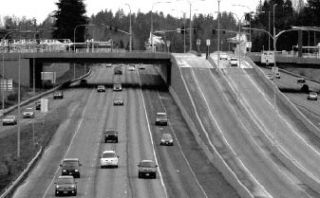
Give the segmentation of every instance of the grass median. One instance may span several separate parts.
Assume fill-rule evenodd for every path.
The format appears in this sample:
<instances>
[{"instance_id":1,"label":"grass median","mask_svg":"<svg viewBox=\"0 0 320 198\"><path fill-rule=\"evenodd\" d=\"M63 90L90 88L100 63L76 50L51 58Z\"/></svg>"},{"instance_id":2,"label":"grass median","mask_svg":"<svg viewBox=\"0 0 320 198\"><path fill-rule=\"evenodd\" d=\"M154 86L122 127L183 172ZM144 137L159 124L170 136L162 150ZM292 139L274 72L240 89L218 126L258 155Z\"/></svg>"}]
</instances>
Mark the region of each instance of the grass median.
<instances>
[{"instance_id":1,"label":"grass median","mask_svg":"<svg viewBox=\"0 0 320 198\"><path fill-rule=\"evenodd\" d=\"M41 145L44 149L47 146L58 128L60 124L65 118L67 114L66 109L61 107L43 117L43 118L36 120L34 124L34 137L36 144L34 144L33 140L32 123L27 124L21 126L20 137L20 156L21 157L17 158L17 132L18 128L14 127L4 132L0 137L0 192L3 192L7 186L15 180L27 166L30 161L36 155Z\"/></svg>"}]
</instances>

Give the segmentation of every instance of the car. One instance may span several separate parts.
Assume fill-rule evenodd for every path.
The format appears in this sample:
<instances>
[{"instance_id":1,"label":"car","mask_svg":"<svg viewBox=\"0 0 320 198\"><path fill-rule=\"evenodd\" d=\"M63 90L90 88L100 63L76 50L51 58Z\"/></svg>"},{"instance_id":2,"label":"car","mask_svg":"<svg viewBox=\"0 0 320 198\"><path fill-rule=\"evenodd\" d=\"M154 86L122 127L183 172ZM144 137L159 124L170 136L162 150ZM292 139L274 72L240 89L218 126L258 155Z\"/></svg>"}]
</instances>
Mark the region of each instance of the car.
<instances>
[{"instance_id":1,"label":"car","mask_svg":"<svg viewBox=\"0 0 320 198\"><path fill-rule=\"evenodd\" d=\"M156 117L155 125L159 125L166 126L168 121L167 115L166 112L157 112Z\"/></svg>"},{"instance_id":2,"label":"car","mask_svg":"<svg viewBox=\"0 0 320 198\"><path fill-rule=\"evenodd\" d=\"M71 195L76 196L77 194L77 184L74 178L75 177L69 176L59 176L55 182L55 196Z\"/></svg>"},{"instance_id":3,"label":"car","mask_svg":"<svg viewBox=\"0 0 320 198\"><path fill-rule=\"evenodd\" d=\"M63 99L64 95L63 96L63 91L55 91L53 94L53 99Z\"/></svg>"},{"instance_id":4,"label":"car","mask_svg":"<svg viewBox=\"0 0 320 198\"><path fill-rule=\"evenodd\" d=\"M107 143L109 142L118 143L118 131L117 131L113 129L109 129L105 131L104 134L104 142Z\"/></svg>"},{"instance_id":5,"label":"car","mask_svg":"<svg viewBox=\"0 0 320 198\"><path fill-rule=\"evenodd\" d=\"M61 175L70 175L76 178L80 178L80 166L82 166L79 159L77 158L65 158L60 165L61 169Z\"/></svg>"},{"instance_id":6,"label":"car","mask_svg":"<svg viewBox=\"0 0 320 198\"><path fill-rule=\"evenodd\" d=\"M226 54L222 54L221 52L220 56L220 60L228 60L228 55Z\"/></svg>"},{"instance_id":7,"label":"car","mask_svg":"<svg viewBox=\"0 0 320 198\"><path fill-rule=\"evenodd\" d=\"M267 75L266 73L266 77L270 80L273 80L273 74L269 73Z\"/></svg>"},{"instance_id":8,"label":"car","mask_svg":"<svg viewBox=\"0 0 320 198\"><path fill-rule=\"evenodd\" d=\"M22 112L23 119L24 118L34 118L35 116L34 111L32 107L29 107L25 108Z\"/></svg>"},{"instance_id":9,"label":"car","mask_svg":"<svg viewBox=\"0 0 320 198\"><path fill-rule=\"evenodd\" d=\"M280 73L281 72L276 72L275 74L275 78L280 79L281 78Z\"/></svg>"},{"instance_id":10,"label":"car","mask_svg":"<svg viewBox=\"0 0 320 198\"><path fill-rule=\"evenodd\" d=\"M307 98L309 100L317 100L317 93L315 92L310 92Z\"/></svg>"},{"instance_id":11,"label":"car","mask_svg":"<svg viewBox=\"0 0 320 198\"><path fill-rule=\"evenodd\" d=\"M40 102L39 100L35 102L35 109L37 110L41 110L41 100Z\"/></svg>"},{"instance_id":12,"label":"car","mask_svg":"<svg viewBox=\"0 0 320 198\"><path fill-rule=\"evenodd\" d=\"M306 82L304 78L302 77L297 79L297 83L305 83Z\"/></svg>"},{"instance_id":13,"label":"car","mask_svg":"<svg viewBox=\"0 0 320 198\"><path fill-rule=\"evenodd\" d=\"M173 138L171 134L169 133L163 133L161 137L160 144L160 145L173 146L174 142L173 144Z\"/></svg>"},{"instance_id":14,"label":"car","mask_svg":"<svg viewBox=\"0 0 320 198\"><path fill-rule=\"evenodd\" d=\"M100 166L101 168L108 167L113 167L118 168L119 158L119 157L116 153L115 151L111 150L107 150L103 152L100 159Z\"/></svg>"},{"instance_id":15,"label":"car","mask_svg":"<svg viewBox=\"0 0 320 198\"><path fill-rule=\"evenodd\" d=\"M98 85L97 88L97 92L105 92L106 90L105 86L103 85Z\"/></svg>"},{"instance_id":16,"label":"car","mask_svg":"<svg viewBox=\"0 0 320 198\"><path fill-rule=\"evenodd\" d=\"M122 73L122 71L120 67L116 67L114 70L114 74L117 75L121 75Z\"/></svg>"},{"instance_id":17,"label":"car","mask_svg":"<svg viewBox=\"0 0 320 198\"><path fill-rule=\"evenodd\" d=\"M112 64L111 63L107 63L106 62L105 67L112 67Z\"/></svg>"},{"instance_id":18,"label":"car","mask_svg":"<svg viewBox=\"0 0 320 198\"><path fill-rule=\"evenodd\" d=\"M157 169L158 165L152 160L143 160L139 162L138 167L138 178L156 178L157 173Z\"/></svg>"},{"instance_id":19,"label":"car","mask_svg":"<svg viewBox=\"0 0 320 198\"><path fill-rule=\"evenodd\" d=\"M8 125L16 125L17 123L17 119L15 115L9 115L5 116L2 120L2 122L3 126Z\"/></svg>"},{"instance_id":20,"label":"car","mask_svg":"<svg viewBox=\"0 0 320 198\"><path fill-rule=\"evenodd\" d=\"M114 106L120 106L124 105L124 102L122 98L118 97L116 98L114 98L113 103Z\"/></svg>"},{"instance_id":21,"label":"car","mask_svg":"<svg viewBox=\"0 0 320 198\"><path fill-rule=\"evenodd\" d=\"M230 65L233 66L238 66L238 59L236 58L231 58L230 61Z\"/></svg>"},{"instance_id":22,"label":"car","mask_svg":"<svg viewBox=\"0 0 320 198\"><path fill-rule=\"evenodd\" d=\"M122 85L119 83L115 83L113 86L113 91L122 91Z\"/></svg>"},{"instance_id":23,"label":"car","mask_svg":"<svg viewBox=\"0 0 320 198\"><path fill-rule=\"evenodd\" d=\"M129 71L134 71L135 70L135 66L134 65L130 65L128 68Z\"/></svg>"}]
</instances>

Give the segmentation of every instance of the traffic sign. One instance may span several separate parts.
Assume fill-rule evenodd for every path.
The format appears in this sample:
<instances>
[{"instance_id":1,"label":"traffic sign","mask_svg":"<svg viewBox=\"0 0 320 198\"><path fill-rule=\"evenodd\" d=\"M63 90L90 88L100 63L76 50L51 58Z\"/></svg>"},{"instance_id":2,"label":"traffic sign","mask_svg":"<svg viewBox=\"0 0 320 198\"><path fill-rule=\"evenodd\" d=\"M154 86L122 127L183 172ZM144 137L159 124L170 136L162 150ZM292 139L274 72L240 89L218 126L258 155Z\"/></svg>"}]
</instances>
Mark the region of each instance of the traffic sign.
<instances>
[{"instance_id":1,"label":"traffic sign","mask_svg":"<svg viewBox=\"0 0 320 198\"><path fill-rule=\"evenodd\" d=\"M206 41L206 45L209 46L210 46L210 39L207 39Z\"/></svg>"}]
</instances>

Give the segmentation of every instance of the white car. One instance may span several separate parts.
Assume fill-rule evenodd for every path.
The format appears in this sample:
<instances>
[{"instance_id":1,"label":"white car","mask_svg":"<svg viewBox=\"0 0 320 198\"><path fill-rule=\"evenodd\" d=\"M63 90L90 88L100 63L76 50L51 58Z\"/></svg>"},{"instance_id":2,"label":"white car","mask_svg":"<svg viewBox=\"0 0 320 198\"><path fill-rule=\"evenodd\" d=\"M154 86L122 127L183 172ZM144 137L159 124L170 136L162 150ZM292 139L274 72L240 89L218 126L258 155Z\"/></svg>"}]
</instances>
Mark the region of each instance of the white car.
<instances>
[{"instance_id":1,"label":"white car","mask_svg":"<svg viewBox=\"0 0 320 198\"><path fill-rule=\"evenodd\" d=\"M119 161L119 157L116 153L115 151L111 150L107 150L103 152L100 159L100 166L101 168L106 167L116 167L117 169Z\"/></svg>"},{"instance_id":2,"label":"white car","mask_svg":"<svg viewBox=\"0 0 320 198\"><path fill-rule=\"evenodd\" d=\"M231 58L230 61L230 65L233 66L238 66L238 59L236 58Z\"/></svg>"},{"instance_id":3,"label":"white car","mask_svg":"<svg viewBox=\"0 0 320 198\"><path fill-rule=\"evenodd\" d=\"M315 92L310 92L307 98L309 100L317 100L317 93Z\"/></svg>"},{"instance_id":4,"label":"white car","mask_svg":"<svg viewBox=\"0 0 320 198\"><path fill-rule=\"evenodd\" d=\"M103 85L98 85L97 88L97 92L105 92L106 90L105 86Z\"/></svg>"},{"instance_id":5,"label":"white car","mask_svg":"<svg viewBox=\"0 0 320 198\"><path fill-rule=\"evenodd\" d=\"M121 83L115 83L113 87L113 91L122 91L122 87Z\"/></svg>"},{"instance_id":6,"label":"white car","mask_svg":"<svg viewBox=\"0 0 320 198\"><path fill-rule=\"evenodd\" d=\"M17 120L16 116L12 115L9 115L5 117L2 119L2 122L3 126L6 125L16 125L17 124Z\"/></svg>"},{"instance_id":7,"label":"white car","mask_svg":"<svg viewBox=\"0 0 320 198\"><path fill-rule=\"evenodd\" d=\"M157 112L156 117L155 125L165 125L163 126L167 125L168 120L166 112Z\"/></svg>"},{"instance_id":8,"label":"white car","mask_svg":"<svg viewBox=\"0 0 320 198\"><path fill-rule=\"evenodd\" d=\"M129 71L134 71L135 69L136 68L132 65L131 64L128 68Z\"/></svg>"},{"instance_id":9,"label":"white car","mask_svg":"<svg viewBox=\"0 0 320 198\"><path fill-rule=\"evenodd\" d=\"M220 54L220 60L228 60L228 55L226 54Z\"/></svg>"},{"instance_id":10,"label":"white car","mask_svg":"<svg viewBox=\"0 0 320 198\"><path fill-rule=\"evenodd\" d=\"M27 107L22 113L23 118L34 118L35 114L34 115L34 111L32 107Z\"/></svg>"}]
</instances>

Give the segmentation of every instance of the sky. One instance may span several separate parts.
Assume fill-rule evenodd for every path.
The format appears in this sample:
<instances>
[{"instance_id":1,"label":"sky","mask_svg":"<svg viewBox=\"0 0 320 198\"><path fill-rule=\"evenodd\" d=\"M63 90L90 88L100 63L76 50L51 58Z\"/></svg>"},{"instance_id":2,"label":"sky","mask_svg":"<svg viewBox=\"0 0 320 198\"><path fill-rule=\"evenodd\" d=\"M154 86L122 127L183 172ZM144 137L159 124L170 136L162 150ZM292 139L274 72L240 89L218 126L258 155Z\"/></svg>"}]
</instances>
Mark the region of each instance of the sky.
<instances>
[{"instance_id":1,"label":"sky","mask_svg":"<svg viewBox=\"0 0 320 198\"><path fill-rule=\"evenodd\" d=\"M190 2L192 13L198 14L196 13L210 14L215 16L218 9L218 4L217 0L84 0L84 4L86 5L87 17L97 13L102 10L111 10L116 11L119 9L123 9L125 13L129 13L129 5L132 12L137 13L138 10L145 13L150 11L153 7L153 11L163 12L166 14L170 13L172 15L178 17L182 17L184 12L186 12L186 17L189 17L190 7ZM29 19L36 18L38 23L40 23L52 12L58 8L55 3L59 0L1 0L2 2L0 6L0 16L1 20L5 16L15 16L20 18L24 16ZM221 0L220 6L220 10L236 13L238 18L242 17L244 12L256 11L256 7L258 6L259 0ZM164 3L170 1L172 3Z\"/></svg>"}]
</instances>

